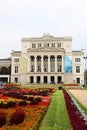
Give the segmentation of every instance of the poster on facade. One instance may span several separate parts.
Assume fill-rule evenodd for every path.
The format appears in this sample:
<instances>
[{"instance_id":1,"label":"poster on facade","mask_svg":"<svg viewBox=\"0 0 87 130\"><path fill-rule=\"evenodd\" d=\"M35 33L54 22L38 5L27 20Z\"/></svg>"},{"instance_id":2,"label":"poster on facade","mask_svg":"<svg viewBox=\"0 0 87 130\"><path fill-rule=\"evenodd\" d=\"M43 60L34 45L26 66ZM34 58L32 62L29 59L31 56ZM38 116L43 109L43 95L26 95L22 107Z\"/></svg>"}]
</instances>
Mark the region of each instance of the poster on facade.
<instances>
[{"instance_id":1,"label":"poster on facade","mask_svg":"<svg viewBox=\"0 0 87 130\"><path fill-rule=\"evenodd\" d=\"M65 56L64 59L64 69L65 73L72 73L72 57L70 56Z\"/></svg>"}]
</instances>

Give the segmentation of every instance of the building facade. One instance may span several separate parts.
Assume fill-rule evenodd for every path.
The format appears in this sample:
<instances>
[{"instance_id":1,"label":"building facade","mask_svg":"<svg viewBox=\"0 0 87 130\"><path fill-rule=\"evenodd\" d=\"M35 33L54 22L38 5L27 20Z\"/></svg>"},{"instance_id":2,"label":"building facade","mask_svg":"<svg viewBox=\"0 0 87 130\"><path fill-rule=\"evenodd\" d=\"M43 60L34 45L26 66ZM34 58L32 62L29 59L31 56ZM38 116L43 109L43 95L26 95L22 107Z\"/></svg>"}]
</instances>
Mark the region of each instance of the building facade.
<instances>
[{"instance_id":1,"label":"building facade","mask_svg":"<svg viewBox=\"0 0 87 130\"><path fill-rule=\"evenodd\" d=\"M75 83L84 84L84 70L82 62L83 62L83 52L81 51L72 51L72 37L55 37L48 34L43 34L45 35L41 37L27 38L22 38L21 43L22 41L22 46L21 51L13 51L11 54L12 58L11 75L11 82L17 82L22 84L35 83L55 83L55 84L63 82L66 83Z\"/></svg>"},{"instance_id":2,"label":"building facade","mask_svg":"<svg viewBox=\"0 0 87 130\"><path fill-rule=\"evenodd\" d=\"M8 83L11 82L11 58L8 58L4 59L0 59L0 81Z\"/></svg>"}]
</instances>

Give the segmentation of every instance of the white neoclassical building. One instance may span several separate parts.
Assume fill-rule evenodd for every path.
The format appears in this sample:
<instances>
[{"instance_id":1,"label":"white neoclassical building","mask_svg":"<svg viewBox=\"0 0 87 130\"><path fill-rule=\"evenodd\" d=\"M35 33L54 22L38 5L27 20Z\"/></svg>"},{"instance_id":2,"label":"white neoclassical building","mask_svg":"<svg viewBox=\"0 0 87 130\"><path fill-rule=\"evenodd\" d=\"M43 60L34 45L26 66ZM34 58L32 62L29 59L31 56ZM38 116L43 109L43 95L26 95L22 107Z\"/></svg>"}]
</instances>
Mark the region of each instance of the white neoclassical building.
<instances>
[{"instance_id":1,"label":"white neoclassical building","mask_svg":"<svg viewBox=\"0 0 87 130\"><path fill-rule=\"evenodd\" d=\"M31 83L54 83L56 84L61 82L68 83L75 83L84 84L84 76L83 57L83 52L79 50L80 51L72 51L72 37L55 37L48 34L44 34L42 37L24 38L22 38L21 43L22 41L22 46L21 51L14 51L11 53L12 59L11 79L11 82L17 82L22 84Z\"/></svg>"}]
</instances>

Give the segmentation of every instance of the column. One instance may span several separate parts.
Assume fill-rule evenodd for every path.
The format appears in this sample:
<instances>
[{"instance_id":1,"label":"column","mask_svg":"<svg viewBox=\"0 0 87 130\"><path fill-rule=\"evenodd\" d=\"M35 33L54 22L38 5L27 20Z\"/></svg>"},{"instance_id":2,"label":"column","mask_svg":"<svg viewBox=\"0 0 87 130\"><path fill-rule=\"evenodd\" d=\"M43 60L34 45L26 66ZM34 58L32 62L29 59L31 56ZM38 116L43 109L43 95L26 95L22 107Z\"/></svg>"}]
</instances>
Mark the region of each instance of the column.
<instances>
[{"instance_id":1,"label":"column","mask_svg":"<svg viewBox=\"0 0 87 130\"><path fill-rule=\"evenodd\" d=\"M57 76L55 76L55 84L57 84Z\"/></svg>"},{"instance_id":2,"label":"column","mask_svg":"<svg viewBox=\"0 0 87 130\"><path fill-rule=\"evenodd\" d=\"M62 55L62 72L64 72L64 57Z\"/></svg>"},{"instance_id":3,"label":"column","mask_svg":"<svg viewBox=\"0 0 87 130\"><path fill-rule=\"evenodd\" d=\"M37 70L37 57L35 55L35 62L34 60L35 64L35 72L34 70L35 74Z\"/></svg>"},{"instance_id":4,"label":"column","mask_svg":"<svg viewBox=\"0 0 87 130\"><path fill-rule=\"evenodd\" d=\"M43 73L44 68L42 67L44 67L43 62L43 56L41 56L41 72Z\"/></svg>"},{"instance_id":5,"label":"column","mask_svg":"<svg viewBox=\"0 0 87 130\"><path fill-rule=\"evenodd\" d=\"M57 71L57 54L55 57L55 74Z\"/></svg>"},{"instance_id":6,"label":"column","mask_svg":"<svg viewBox=\"0 0 87 130\"><path fill-rule=\"evenodd\" d=\"M48 56L48 72L50 72L50 56Z\"/></svg>"},{"instance_id":7,"label":"column","mask_svg":"<svg viewBox=\"0 0 87 130\"><path fill-rule=\"evenodd\" d=\"M50 84L50 76L46 76L48 77L48 84Z\"/></svg>"},{"instance_id":8,"label":"column","mask_svg":"<svg viewBox=\"0 0 87 130\"><path fill-rule=\"evenodd\" d=\"M8 78L8 82L9 84L10 77L9 75Z\"/></svg>"},{"instance_id":9,"label":"column","mask_svg":"<svg viewBox=\"0 0 87 130\"><path fill-rule=\"evenodd\" d=\"M34 76L34 83L37 83L37 79L36 78L38 77Z\"/></svg>"},{"instance_id":10,"label":"column","mask_svg":"<svg viewBox=\"0 0 87 130\"><path fill-rule=\"evenodd\" d=\"M28 72L32 71L31 70L30 58L30 56L28 56Z\"/></svg>"},{"instance_id":11,"label":"column","mask_svg":"<svg viewBox=\"0 0 87 130\"><path fill-rule=\"evenodd\" d=\"M41 83L43 83L43 76L41 76Z\"/></svg>"}]
</instances>

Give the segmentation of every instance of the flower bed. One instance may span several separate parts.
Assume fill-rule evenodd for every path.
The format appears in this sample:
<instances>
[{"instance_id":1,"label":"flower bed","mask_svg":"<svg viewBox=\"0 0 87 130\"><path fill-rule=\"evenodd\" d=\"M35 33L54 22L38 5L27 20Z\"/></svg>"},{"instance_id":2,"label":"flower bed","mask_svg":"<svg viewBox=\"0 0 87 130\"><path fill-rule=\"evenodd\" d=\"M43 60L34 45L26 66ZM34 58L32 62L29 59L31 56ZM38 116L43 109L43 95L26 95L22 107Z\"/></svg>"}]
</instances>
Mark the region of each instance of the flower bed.
<instances>
[{"instance_id":1,"label":"flower bed","mask_svg":"<svg viewBox=\"0 0 87 130\"><path fill-rule=\"evenodd\" d=\"M3 109L0 109L1 112L1 110L6 114L6 120L7 120L5 124L5 126L4 124L1 128L4 130L8 129L11 130L17 130L15 129L21 130L25 130L29 129L33 130L33 129L38 127L38 124L43 117L44 113L45 114L47 107L45 106L31 106L33 107L29 106L25 106L27 107L19 107L12 109L14 108L9 108L8 110L6 109L3 110ZM21 108L22 112L23 110L25 114L25 118L23 114L20 115L24 117L23 118L20 122L20 120L18 120L17 116L17 112L14 112L19 109ZM12 114L15 113L14 115Z\"/></svg>"},{"instance_id":2,"label":"flower bed","mask_svg":"<svg viewBox=\"0 0 87 130\"><path fill-rule=\"evenodd\" d=\"M18 87L14 87L11 85L9 90L9 85L8 85L4 88L0 89L0 110L1 116L5 117L1 121L3 121L0 127L0 130L33 130L38 128L40 124L41 120L46 112L49 105L51 101L51 97L48 95L56 91L52 88L46 88L46 89L41 88L37 89L22 89ZM20 118L17 117L21 117L21 121ZM2 117L0 118L2 119Z\"/></svg>"},{"instance_id":3,"label":"flower bed","mask_svg":"<svg viewBox=\"0 0 87 130\"><path fill-rule=\"evenodd\" d=\"M87 130L87 120L85 120L85 119L75 104L70 96L64 88L63 90L64 96L66 104L66 106L68 113L71 123L71 124L73 128L73 130Z\"/></svg>"},{"instance_id":4,"label":"flower bed","mask_svg":"<svg viewBox=\"0 0 87 130\"><path fill-rule=\"evenodd\" d=\"M79 86L79 85L74 83L72 84L63 84L63 86Z\"/></svg>"}]
</instances>

